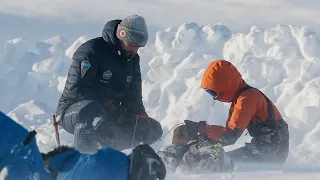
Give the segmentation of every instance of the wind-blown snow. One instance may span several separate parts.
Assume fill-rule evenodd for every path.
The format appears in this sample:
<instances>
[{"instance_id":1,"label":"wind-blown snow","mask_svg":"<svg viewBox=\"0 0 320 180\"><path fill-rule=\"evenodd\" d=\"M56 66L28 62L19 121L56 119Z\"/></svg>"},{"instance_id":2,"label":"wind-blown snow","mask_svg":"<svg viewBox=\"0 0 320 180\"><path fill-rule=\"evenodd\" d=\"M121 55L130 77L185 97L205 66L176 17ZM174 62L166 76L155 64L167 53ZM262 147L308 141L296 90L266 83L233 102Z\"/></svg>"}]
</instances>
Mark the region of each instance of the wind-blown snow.
<instances>
[{"instance_id":1,"label":"wind-blown snow","mask_svg":"<svg viewBox=\"0 0 320 180\"><path fill-rule=\"evenodd\" d=\"M224 125L227 117L230 104L217 102L213 104L212 98L200 88L200 82L204 71L208 64L216 59L225 59L234 63L249 84L260 89L273 100L290 126L290 154L286 167L289 172L296 171L304 167L317 167L320 163L320 125L319 121L320 99L320 50L319 37L309 28L290 25L281 25L267 29L261 29L253 25L247 34L231 32L228 27L221 24L200 26L195 23L186 23L176 27L171 27L157 33L155 43L140 49L141 65L143 80L143 100L147 111L150 116L160 121L164 128L165 133L185 119L190 119L196 121L206 120L210 124ZM1 102L0 109L25 126L38 129L37 141L42 151L48 151L55 145L50 118L54 112L65 83L73 52L84 42L91 39L87 36L82 36L73 43L66 42L62 37L54 37L47 40L31 43L27 40L17 39L9 41L6 45L6 54L4 60L0 65L4 67L0 75ZM210 175L209 179L255 179L266 175L262 173L250 174L243 173L235 175ZM235 145L226 147L227 150L242 146L244 142L250 140L250 136L244 134ZM72 144L72 136L61 130L62 144ZM154 148L158 149L170 143L171 132ZM266 179L287 177L285 169L277 174L273 172ZM200 176L192 176L184 177L178 176L182 179L195 179ZM291 176L297 179L305 177L298 175Z\"/></svg>"}]
</instances>

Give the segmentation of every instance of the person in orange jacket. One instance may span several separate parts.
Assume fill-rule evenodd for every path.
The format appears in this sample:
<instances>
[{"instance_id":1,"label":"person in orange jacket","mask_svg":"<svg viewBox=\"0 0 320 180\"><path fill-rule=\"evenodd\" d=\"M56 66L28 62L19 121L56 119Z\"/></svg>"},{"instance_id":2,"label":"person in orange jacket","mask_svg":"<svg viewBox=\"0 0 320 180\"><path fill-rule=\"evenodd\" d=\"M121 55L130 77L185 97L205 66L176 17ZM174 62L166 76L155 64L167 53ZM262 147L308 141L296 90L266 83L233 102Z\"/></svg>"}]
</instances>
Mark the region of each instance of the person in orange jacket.
<instances>
[{"instance_id":1,"label":"person in orange jacket","mask_svg":"<svg viewBox=\"0 0 320 180\"><path fill-rule=\"evenodd\" d=\"M234 161L275 163L282 164L286 161L289 149L289 136L288 125L283 119L279 111L267 96L259 90L248 85L243 79L241 74L233 64L225 60L216 60L209 65L204 73L201 84L201 88L207 92L216 100L223 102L232 103L229 111L229 115L225 126L209 125L204 121L196 122L185 119L185 124L175 129L172 144L179 144L198 139L209 141L214 144L219 143L225 146L234 144L243 133L247 129L252 138L251 143L247 143L244 147L227 152Z\"/></svg>"}]
</instances>

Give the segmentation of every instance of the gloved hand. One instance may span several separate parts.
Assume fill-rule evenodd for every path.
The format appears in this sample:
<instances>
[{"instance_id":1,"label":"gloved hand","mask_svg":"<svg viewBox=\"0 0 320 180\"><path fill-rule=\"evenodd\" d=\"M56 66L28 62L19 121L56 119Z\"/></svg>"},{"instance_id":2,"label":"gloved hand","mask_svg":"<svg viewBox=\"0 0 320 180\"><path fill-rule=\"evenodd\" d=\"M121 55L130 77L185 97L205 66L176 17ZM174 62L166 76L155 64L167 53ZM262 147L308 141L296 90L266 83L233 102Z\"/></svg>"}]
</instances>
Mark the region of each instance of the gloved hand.
<instances>
[{"instance_id":1,"label":"gloved hand","mask_svg":"<svg viewBox=\"0 0 320 180\"><path fill-rule=\"evenodd\" d=\"M199 140L199 137L203 137L202 138L206 137L205 129L206 121L194 122L190 120L186 120L184 121L185 125L181 126L181 134L186 140L190 141L195 140Z\"/></svg>"},{"instance_id":2,"label":"gloved hand","mask_svg":"<svg viewBox=\"0 0 320 180\"><path fill-rule=\"evenodd\" d=\"M121 106L119 106L117 110L117 121L119 122L128 121L126 120L130 119L129 113L127 109Z\"/></svg>"},{"instance_id":3,"label":"gloved hand","mask_svg":"<svg viewBox=\"0 0 320 180\"><path fill-rule=\"evenodd\" d=\"M112 115L114 118L117 114L117 110L118 108L117 106L117 102L111 99L106 99L104 102L104 106L108 113Z\"/></svg>"},{"instance_id":4,"label":"gloved hand","mask_svg":"<svg viewBox=\"0 0 320 180\"><path fill-rule=\"evenodd\" d=\"M104 106L106 109L108 113L115 121L120 122L127 121L125 120L129 119L129 114L126 108L122 107L119 103L119 102L109 99L106 99L104 102Z\"/></svg>"},{"instance_id":5,"label":"gloved hand","mask_svg":"<svg viewBox=\"0 0 320 180\"><path fill-rule=\"evenodd\" d=\"M150 118L147 113L143 113L141 114L137 114L133 115L135 118L144 119Z\"/></svg>"}]
</instances>

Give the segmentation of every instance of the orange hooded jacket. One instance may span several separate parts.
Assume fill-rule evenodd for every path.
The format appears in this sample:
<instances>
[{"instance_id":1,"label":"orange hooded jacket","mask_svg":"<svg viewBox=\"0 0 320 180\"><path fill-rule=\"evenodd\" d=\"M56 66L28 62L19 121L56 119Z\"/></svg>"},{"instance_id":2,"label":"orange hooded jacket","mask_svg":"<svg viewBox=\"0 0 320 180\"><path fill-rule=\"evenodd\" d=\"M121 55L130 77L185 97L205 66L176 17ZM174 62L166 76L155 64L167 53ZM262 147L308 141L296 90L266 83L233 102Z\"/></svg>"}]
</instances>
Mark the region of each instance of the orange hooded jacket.
<instances>
[{"instance_id":1,"label":"orange hooded jacket","mask_svg":"<svg viewBox=\"0 0 320 180\"><path fill-rule=\"evenodd\" d=\"M209 138L215 142L219 142L225 145L229 145L234 144L246 128L248 130L251 136L256 136L251 134L252 129L256 128L259 133L261 126L254 126L258 124L264 124L269 117L268 110L268 104L266 99L260 91L254 88L250 88L243 91L242 90L249 85L243 80L241 75L234 65L227 61L223 60L216 60L209 65L204 74L201 84L201 88L205 89L209 89L217 93L217 100L224 102L231 102L232 104L229 111L229 115L225 127L214 125L206 125L205 132ZM274 111L275 121L277 122L282 119L281 114L273 103L272 106ZM250 128L251 125L254 128Z\"/></svg>"}]
</instances>

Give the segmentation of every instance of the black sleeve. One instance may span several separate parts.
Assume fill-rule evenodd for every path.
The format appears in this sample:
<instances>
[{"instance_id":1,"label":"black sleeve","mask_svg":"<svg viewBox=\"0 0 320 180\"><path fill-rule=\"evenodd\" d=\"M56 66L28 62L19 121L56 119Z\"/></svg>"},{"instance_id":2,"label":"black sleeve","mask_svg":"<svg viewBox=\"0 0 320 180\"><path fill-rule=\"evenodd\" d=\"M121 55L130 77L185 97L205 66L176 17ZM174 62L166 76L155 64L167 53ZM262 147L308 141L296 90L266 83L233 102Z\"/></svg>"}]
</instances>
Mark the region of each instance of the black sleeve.
<instances>
[{"instance_id":1,"label":"black sleeve","mask_svg":"<svg viewBox=\"0 0 320 180\"><path fill-rule=\"evenodd\" d=\"M99 66L97 61L92 53L85 51L76 51L73 56L73 59L71 67L69 71L68 78L69 78L68 82L73 84L74 89L70 91L74 91L74 99L77 101L88 99L101 101L102 99L97 92L95 92L94 84L93 82L95 81L98 69Z\"/></svg>"},{"instance_id":2,"label":"black sleeve","mask_svg":"<svg viewBox=\"0 0 320 180\"><path fill-rule=\"evenodd\" d=\"M75 54L73 56L73 61L76 65L76 73L78 81L75 83L77 83L85 85L92 85L97 73L98 68L98 64L95 58L92 54L87 52L79 51L80 52L75 52Z\"/></svg>"},{"instance_id":3,"label":"black sleeve","mask_svg":"<svg viewBox=\"0 0 320 180\"><path fill-rule=\"evenodd\" d=\"M132 113L137 115L140 114L144 114L146 113L145 108L143 104L142 98L142 79L140 69L139 56L138 58L134 60L134 68L135 74L133 78L129 88L126 92L123 99L122 103L128 108L128 111Z\"/></svg>"}]
</instances>

